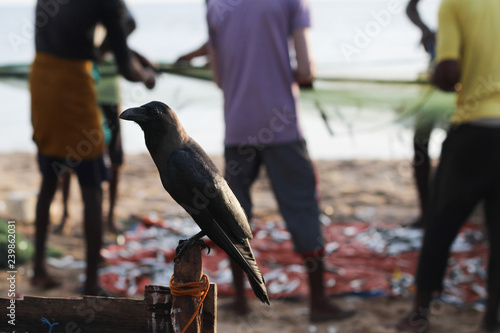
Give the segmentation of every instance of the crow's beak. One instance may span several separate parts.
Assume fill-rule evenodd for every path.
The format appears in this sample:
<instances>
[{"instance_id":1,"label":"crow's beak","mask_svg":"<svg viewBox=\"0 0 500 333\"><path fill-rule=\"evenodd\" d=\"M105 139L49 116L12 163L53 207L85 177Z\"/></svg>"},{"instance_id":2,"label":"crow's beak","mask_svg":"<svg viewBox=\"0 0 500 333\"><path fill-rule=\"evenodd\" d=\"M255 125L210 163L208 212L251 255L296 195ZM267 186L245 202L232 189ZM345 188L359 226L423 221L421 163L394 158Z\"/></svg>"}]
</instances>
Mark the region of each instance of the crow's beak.
<instances>
[{"instance_id":1,"label":"crow's beak","mask_svg":"<svg viewBox=\"0 0 500 333\"><path fill-rule=\"evenodd\" d=\"M137 107L135 108L131 108L126 110L122 113L120 114L119 118L126 120L131 120L137 122L144 122L148 120L149 120L147 114L147 109L142 107Z\"/></svg>"}]
</instances>

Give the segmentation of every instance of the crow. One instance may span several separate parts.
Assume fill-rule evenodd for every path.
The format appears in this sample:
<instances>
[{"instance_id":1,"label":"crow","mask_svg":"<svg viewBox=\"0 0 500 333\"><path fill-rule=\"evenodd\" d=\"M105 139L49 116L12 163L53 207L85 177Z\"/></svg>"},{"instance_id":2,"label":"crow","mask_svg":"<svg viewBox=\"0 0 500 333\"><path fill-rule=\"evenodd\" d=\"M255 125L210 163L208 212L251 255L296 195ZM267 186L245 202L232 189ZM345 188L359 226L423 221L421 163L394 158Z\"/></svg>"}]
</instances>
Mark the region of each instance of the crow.
<instances>
[{"instance_id":1,"label":"crow","mask_svg":"<svg viewBox=\"0 0 500 333\"><path fill-rule=\"evenodd\" d=\"M252 237L251 229L247 218L241 205L225 180L221 175L213 162L202 148L186 132L173 110L162 102L154 101L142 106L125 110L120 116L121 119L134 121L140 126L144 133L146 146L159 172L162 183L165 189L177 203L181 205L192 217L202 230L182 244L177 255L178 259L191 246L195 245L203 236L207 236L239 265L247 275L255 295L264 303L270 304L263 277L257 265L256 260L249 242Z\"/></svg>"}]
</instances>

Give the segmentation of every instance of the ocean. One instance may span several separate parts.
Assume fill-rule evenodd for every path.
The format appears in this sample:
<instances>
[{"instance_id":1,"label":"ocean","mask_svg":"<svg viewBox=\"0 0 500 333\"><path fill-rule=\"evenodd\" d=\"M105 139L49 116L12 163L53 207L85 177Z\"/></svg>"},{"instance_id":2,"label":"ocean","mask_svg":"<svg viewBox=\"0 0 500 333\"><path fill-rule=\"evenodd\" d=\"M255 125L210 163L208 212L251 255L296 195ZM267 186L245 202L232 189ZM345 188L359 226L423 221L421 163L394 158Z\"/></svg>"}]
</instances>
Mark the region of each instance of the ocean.
<instances>
[{"instance_id":1,"label":"ocean","mask_svg":"<svg viewBox=\"0 0 500 333\"><path fill-rule=\"evenodd\" d=\"M419 43L419 30L411 24L404 11L407 1L389 0L311 0L312 22L312 45L319 76L411 80L428 67L428 57ZM392 106L385 110L363 105L362 100L357 107L338 109L330 106L326 108L335 135L330 135L316 107L310 103L303 103L301 110L301 124L311 155L315 159L352 159L361 158L394 159L409 158L412 154L412 131L410 123L394 124L395 113ZM163 101L177 111L181 121L190 135L210 154L219 155L223 154L223 133L222 94L213 83L162 74L155 89L150 92L140 85L122 81L122 108L137 106L153 100ZM134 1L128 5L137 22L137 30L129 37L129 45L156 62L173 62L180 55L200 46L207 38L204 1L195 2L171 1L163 2ZM26 82L0 79L0 112L2 119L0 126L0 153L19 151L35 152L35 147L31 139L31 128L29 116L29 95ZM18 4L4 4L0 1L0 65L32 62L34 53L33 40L33 5L24 3ZM138 126L129 122L122 122L125 153L137 153L146 152L142 133ZM439 0L427 0L422 2L420 9L423 18L431 28L436 28ZM444 130L439 129L434 132L431 142L431 154L437 157L445 134ZM205 61L200 59L194 64L201 64Z\"/></svg>"}]
</instances>

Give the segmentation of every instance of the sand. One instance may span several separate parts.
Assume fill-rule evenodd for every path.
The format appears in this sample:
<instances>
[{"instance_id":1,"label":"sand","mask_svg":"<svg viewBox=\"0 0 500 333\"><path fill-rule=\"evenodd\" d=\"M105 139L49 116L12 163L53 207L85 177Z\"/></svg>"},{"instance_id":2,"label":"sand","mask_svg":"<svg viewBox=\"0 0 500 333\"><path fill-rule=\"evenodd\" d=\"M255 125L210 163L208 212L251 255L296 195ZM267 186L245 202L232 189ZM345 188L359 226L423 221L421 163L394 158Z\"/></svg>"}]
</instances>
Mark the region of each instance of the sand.
<instances>
[{"instance_id":1,"label":"sand","mask_svg":"<svg viewBox=\"0 0 500 333\"><path fill-rule=\"evenodd\" d=\"M355 160L351 161L315 161L320 177L320 186L322 194L321 209L330 216L336 224L362 219L369 223L380 221L398 224L409 224L417 215L418 211L410 161ZM247 316L238 318L223 307L232 300L226 297L219 297L218 332L331 332L396 332L391 326L411 308L411 301L406 299L385 297L366 299L355 297L334 298L341 306L358 310L357 316L342 322L330 322L312 325L307 318L307 299L289 300L273 300L271 307L261 306L258 301L251 300L253 311ZM131 155L126 157L119 190L120 196L116 211L118 220L127 218L131 214L149 214L153 212L160 217L185 216L184 212L169 196L162 187L156 170L149 155ZM27 197L25 213L27 221L18 221L17 230L32 239L34 228L29 222L32 214L34 196L38 190L40 179L34 154L23 153L1 154L0 163L0 217L9 218L9 199L15 191ZM437 302L431 316L431 332L477 332L482 313L468 307L458 308ZM71 186L70 219L63 236L49 234L49 243L60 248L77 259L84 259L84 253L81 222L81 204L75 177ZM82 283L77 281L82 270L60 270L51 267L49 271L64 282L61 288L48 291L37 290L29 285L29 277L32 272L30 263L19 269L17 288L20 295L66 297L80 295L77 289ZM255 217L261 220L279 218L277 207L263 169L254 189ZM51 211L53 224L59 221L62 211L58 192ZM6 283L1 283L0 296L7 297ZM220 168L223 159L215 156L216 163ZM3 282L7 274L1 271L0 278Z\"/></svg>"}]
</instances>

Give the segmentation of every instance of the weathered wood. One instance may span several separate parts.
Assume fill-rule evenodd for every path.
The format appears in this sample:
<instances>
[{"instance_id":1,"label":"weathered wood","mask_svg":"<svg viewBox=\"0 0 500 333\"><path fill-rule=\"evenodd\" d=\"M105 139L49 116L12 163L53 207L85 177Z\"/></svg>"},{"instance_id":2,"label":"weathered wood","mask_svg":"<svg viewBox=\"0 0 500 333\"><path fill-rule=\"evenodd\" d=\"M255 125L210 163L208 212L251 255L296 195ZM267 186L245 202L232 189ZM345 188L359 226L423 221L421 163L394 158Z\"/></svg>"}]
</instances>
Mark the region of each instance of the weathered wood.
<instances>
[{"instance_id":1,"label":"weathered wood","mask_svg":"<svg viewBox=\"0 0 500 333\"><path fill-rule=\"evenodd\" d=\"M197 282L201 280L203 274L202 270L201 249L197 246L192 246L181 258L179 261L174 264L174 282L180 283ZM188 296L174 296L172 303L172 323L176 333L181 333L193 314L196 310L201 299ZM194 320L185 331L187 333L201 333L201 316L198 314Z\"/></svg>"},{"instance_id":2,"label":"weathered wood","mask_svg":"<svg viewBox=\"0 0 500 333\"><path fill-rule=\"evenodd\" d=\"M146 286L144 301L126 298L85 296L70 298L26 297L22 300L15 300L15 326L9 324L7 320L0 321L0 332L16 332L45 333L50 329L49 324L42 322L42 317L47 319L55 327L54 332L60 331L69 333L94 332L104 333L151 332L175 332L182 331L194 313L201 299L190 296L183 296L171 297L170 288L162 286ZM216 326L217 308L217 286L211 282L209 290L200 311L186 332L207 333L214 333L218 330ZM201 281L202 276L201 249L197 246L193 246L189 251L174 267L174 281L181 284ZM9 298L0 298L0 308L6 309L12 302ZM173 313L173 323L169 320Z\"/></svg>"},{"instance_id":3,"label":"weathered wood","mask_svg":"<svg viewBox=\"0 0 500 333\"><path fill-rule=\"evenodd\" d=\"M12 332L14 328L17 332L44 333L48 332L49 326L41 321L42 317L46 318L50 323L59 323L54 328L54 332L60 331L69 333L94 332L98 333L143 332L147 331L146 309L142 300L123 298L85 296L81 298L62 298L30 297L26 296L23 300L16 301L15 322L15 327L11 326L4 320L0 321L0 332ZM4 309L10 304L10 299L0 298L0 308Z\"/></svg>"},{"instance_id":4,"label":"weathered wood","mask_svg":"<svg viewBox=\"0 0 500 333\"><path fill-rule=\"evenodd\" d=\"M210 288L206 297L203 304L202 313L202 333L216 333L217 331L217 298L217 285L213 283L210 283Z\"/></svg>"},{"instance_id":5,"label":"weathered wood","mask_svg":"<svg viewBox=\"0 0 500 333\"><path fill-rule=\"evenodd\" d=\"M172 297L170 288L165 286L151 285L146 285L144 293L144 301L146 308L148 317L147 320L149 333L172 333L174 332L171 320Z\"/></svg>"}]
</instances>

